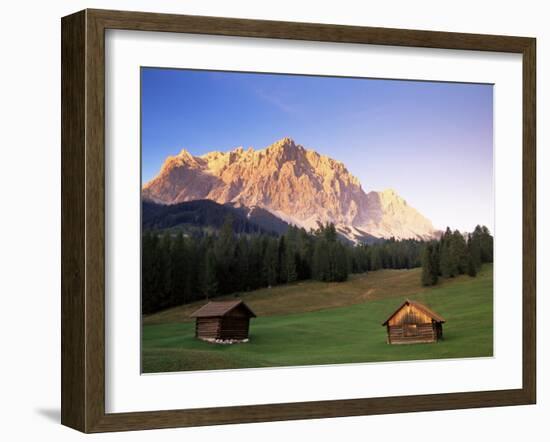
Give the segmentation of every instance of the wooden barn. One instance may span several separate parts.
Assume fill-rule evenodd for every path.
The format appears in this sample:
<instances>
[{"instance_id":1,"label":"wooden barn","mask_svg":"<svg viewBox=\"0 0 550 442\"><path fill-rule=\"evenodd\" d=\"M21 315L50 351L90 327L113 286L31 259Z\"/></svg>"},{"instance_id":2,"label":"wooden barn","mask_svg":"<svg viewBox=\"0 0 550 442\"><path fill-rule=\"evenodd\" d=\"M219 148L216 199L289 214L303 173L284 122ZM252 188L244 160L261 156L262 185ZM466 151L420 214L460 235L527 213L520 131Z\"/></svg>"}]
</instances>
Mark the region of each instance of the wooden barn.
<instances>
[{"instance_id":1,"label":"wooden barn","mask_svg":"<svg viewBox=\"0 0 550 442\"><path fill-rule=\"evenodd\" d=\"M233 300L229 301L213 301L208 303L193 313L191 317L196 318L195 337L203 340L212 342L219 341L241 342L247 340L249 336L249 326L250 318L256 317L253 311L241 300Z\"/></svg>"},{"instance_id":2,"label":"wooden barn","mask_svg":"<svg viewBox=\"0 0 550 442\"><path fill-rule=\"evenodd\" d=\"M436 342L443 337L443 324L445 321L442 317L421 303L413 301L407 299L394 311L382 325L387 327L387 343L392 344L427 343Z\"/></svg>"}]
</instances>

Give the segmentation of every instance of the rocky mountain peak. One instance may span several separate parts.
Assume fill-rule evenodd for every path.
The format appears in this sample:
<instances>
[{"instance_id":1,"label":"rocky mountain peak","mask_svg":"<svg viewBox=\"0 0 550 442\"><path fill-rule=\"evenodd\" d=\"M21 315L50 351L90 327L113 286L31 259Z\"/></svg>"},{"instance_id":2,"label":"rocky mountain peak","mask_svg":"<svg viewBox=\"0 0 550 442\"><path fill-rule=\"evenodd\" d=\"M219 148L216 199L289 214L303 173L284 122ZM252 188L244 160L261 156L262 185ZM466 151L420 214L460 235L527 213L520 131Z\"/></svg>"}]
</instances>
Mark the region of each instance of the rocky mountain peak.
<instances>
[{"instance_id":1,"label":"rocky mountain peak","mask_svg":"<svg viewBox=\"0 0 550 442\"><path fill-rule=\"evenodd\" d=\"M407 202L392 188L388 188L379 193L382 201L387 204L407 205Z\"/></svg>"},{"instance_id":2,"label":"rocky mountain peak","mask_svg":"<svg viewBox=\"0 0 550 442\"><path fill-rule=\"evenodd\" d=\"M227 152L210 152L199 157L194 156L184 149L176 156L167 158L159 174L143 186L143 199L166 204L171 204L200 199L208 199L223 204L263 208L285 221L308 229L317 227L319 223L333 222L353 238L354 229L379 237L414 238L429 238L436 232L429 221L406 203L392 188L379 192L364 192L358 179L349 172L343 163L299 145L291 137L286 137L261 150L239 147Z\"/></svg>"},{"instance_id":3,"label":"rocky mountain peak","mask_svg":"<svg viewBox=\"0 0 550 442\"><path fill-rule=\"evenodd\" d=\"M295 160L301 157L305 154L305 150L303 146L296 144L292 138L285 137L272 144L264 149L265 154L269 157L275 158L284 161Z\"/></svg>"},{"instance_id":4,"label":"rocky mountain peak","mask_svg":"<svg viewBox=\"0 0 550 442\"><path fill-rule=\"evenodd\" d=\"M167 172L173 169L173 168L185 166L193 167L197 166L196 158L188 151L184 148L176 155L167 157L161 169L160 175Z\"/></svg>"},{"instance_id":5,"label":"rocky mountain peak","mask_svg":"<svg viewBox=\"0 0 550 442\"><path fill-rule=\"evenodd\" d=\"M277 141L267 148L276 149L293 149L297 148L297 145L293 139L289 137L283 137L283 138Z\"/></svg>"}]
</instances>

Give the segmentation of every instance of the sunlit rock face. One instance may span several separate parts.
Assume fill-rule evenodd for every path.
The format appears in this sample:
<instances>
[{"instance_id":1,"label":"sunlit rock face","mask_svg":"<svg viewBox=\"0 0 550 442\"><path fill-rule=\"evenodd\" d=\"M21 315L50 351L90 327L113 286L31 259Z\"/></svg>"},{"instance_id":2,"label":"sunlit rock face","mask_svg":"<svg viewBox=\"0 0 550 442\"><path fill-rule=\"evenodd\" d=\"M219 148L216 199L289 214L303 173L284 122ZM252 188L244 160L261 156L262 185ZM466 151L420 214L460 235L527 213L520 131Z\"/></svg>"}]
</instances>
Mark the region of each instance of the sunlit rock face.
<instances>
[{"instance_id":1,"label":"sunlit rock face","mask_svg":"<svg viewBox=\"0 0 550 442\"><path fill-rule=\"evenodd\" d=\"M142 187L143 199L159 203L171 204L200 199L209 199L221 204L229 203L239 206L264 208L285 221L308 229L317 227L319 223L333 222L342 234L354 241L367 234L380 238L411 238L426 239L434 237L436 231L431 222L412 207L393 190L364 192L358 179L351 174L342 163L297 144L291 138L284 138L261 150L237 148L228 152L210 152L201 156L194 156L184 149L177 155L166 159L158 175Z\"/></svg>"}]
</instances>

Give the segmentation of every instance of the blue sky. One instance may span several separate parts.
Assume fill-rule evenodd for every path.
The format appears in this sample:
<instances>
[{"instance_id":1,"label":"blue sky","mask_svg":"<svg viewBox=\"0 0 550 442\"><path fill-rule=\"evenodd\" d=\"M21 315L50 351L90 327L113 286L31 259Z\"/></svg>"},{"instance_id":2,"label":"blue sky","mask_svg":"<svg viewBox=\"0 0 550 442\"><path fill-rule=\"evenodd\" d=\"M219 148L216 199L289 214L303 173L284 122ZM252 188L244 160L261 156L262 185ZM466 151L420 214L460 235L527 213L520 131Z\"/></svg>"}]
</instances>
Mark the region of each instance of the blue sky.
<instances>
[{"instance_id":1,"label":"blue sky","mask_svg":"<svg viewBox=\"0 0 550 442\"><path fill-rule=\"evenodd\" d=\"M341 161L360 180L365 191L393 188L440 229L448 225L463 230L472 230L478 222L493 230L493 91L492 85L264 74L142 68L142 175L144 184L157 174L165 158L185 148L197 156L213 150L228 151L238 146L262 148L287 135L298 143Z\"/></svg>"}]
</instances>

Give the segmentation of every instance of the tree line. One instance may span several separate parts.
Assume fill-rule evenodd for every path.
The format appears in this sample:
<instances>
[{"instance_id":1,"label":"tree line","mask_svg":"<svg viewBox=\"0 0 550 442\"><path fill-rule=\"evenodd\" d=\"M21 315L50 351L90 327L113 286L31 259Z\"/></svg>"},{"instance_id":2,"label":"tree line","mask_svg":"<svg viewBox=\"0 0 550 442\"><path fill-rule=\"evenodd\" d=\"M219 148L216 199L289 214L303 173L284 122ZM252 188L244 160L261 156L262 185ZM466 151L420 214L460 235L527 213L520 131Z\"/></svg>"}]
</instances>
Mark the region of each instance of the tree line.
<instances>
[{"instance_id":1,"label":"tree line","mask_svg":"<svg viewBox=\"0 0 550 442\"><path fill-rule=\"evenodd\" d=\"M451 278L463 274L475 277L482 264L493 262L493 238L487 227L477 225L473 232L464 235L457 230L453 231L448 227L439 240L427 243L422 254L422 285L428 286L437 284L440 278Z\"/></svg>"},{"instance_id":2,"label":"tree line","mask_svg":"<svg viewBox=\"0 0 550 442\"><path fill-rule=\"evenodd\" d=\"M235 233L232 221L229 216L218 233L187 236L180 232L148 230L143 232L142 243L142 311L146 314L199 300L209 299L221 295L243 292L297 281L311 279L328 282L341 282L347 280L350 273L359 273L386 268L410 268L420 266L424 242L415 240L389 240L370 245L351 245L341 240L333 224L327 224L309 232L291 225L285 234L278 236L261 233Z\"/></svg>"}]
</instances>

